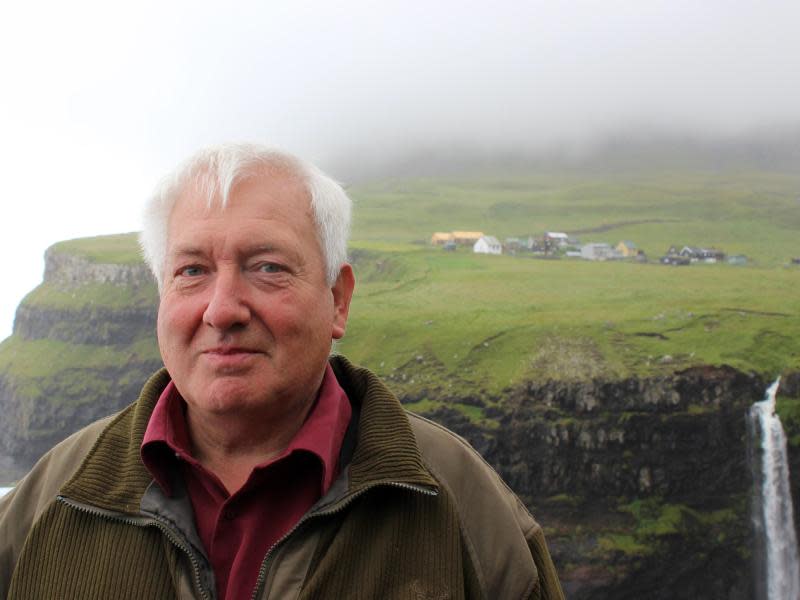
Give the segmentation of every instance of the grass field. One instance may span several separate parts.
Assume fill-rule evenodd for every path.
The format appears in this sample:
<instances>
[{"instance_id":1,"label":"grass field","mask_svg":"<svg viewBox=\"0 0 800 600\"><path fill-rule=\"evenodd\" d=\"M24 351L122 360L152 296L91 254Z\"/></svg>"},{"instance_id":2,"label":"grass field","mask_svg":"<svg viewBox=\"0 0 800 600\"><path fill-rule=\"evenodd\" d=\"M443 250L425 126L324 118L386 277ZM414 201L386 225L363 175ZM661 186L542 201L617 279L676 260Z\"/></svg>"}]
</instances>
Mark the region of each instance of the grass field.
<instances>
[{"instance_id":1,"label":"grass field","mask_svg":"<svg viewBox=\"0 0 800 600\"><path fill-rule=\"evenodd\" d=\"M90 262L120 264L137 264L141 262L141 256L137 243L138 233L127 233L76 239L62 241L53 245L51 250L58 253L64 253L83 257Z\"/></svg>"},{"instance_id":2,"label":"grass field","mask_svg":"<svg viewBox=\"0 0 800 600\"><path fill-rule=\"evenodd\" d=\"M788 265L791 257L800 255L800 176L770 173L726 172L586 176L579 173L386 182L350 190L356 202L353 241L358 282L348 334L339 350L408 388L480 388L493 392L524 379L610 377L664 373L697 364L725 364L770 376L789 368L800 368L800 268ZM596 263L577 260L539 260L524 256L475 256L465 248L450 254L426 245L432 232L456 230L480 230L498 237L540 235L546 230L576 232L583 243L633 240L654 261L671 245L715 246L730 254L745 254L751 261L746 267L723 264L679 267L621 262Z\"/></svg>"},{"instance_id":3,"label":"grass field","mask_svg":"<svg viewBox=\"0 0 800 600\"><path fill-rule=\"evenodd\" d=\"M351 190L356 203L354 217L354 239L361 241L392 242L426 242L433 231L480 230L499 237L540 234L546 230L573 232L601 228L605 230L578 234L582 242L617 242L623 239L632 239L651 257L660 256L672 244L720 247L729 254L746 254L758 264L769 266L784 263L800 253L800 175L738 171L716 173L673 173L597 174L581 172L513 176L487 175L450 181L429 179L379 183Z\"/></svg>"},{"instance_id":4,"label":"grass field","mask_svg":"<svg viewBox=\"0 0 800 600\"><path fill-rule=\"evenodd\" d=\"M800 364L800 303L796 289L800 282L800 269L710 265L679 267L619 262L591 263L586 261L477 256L466 252L450 253L429 249L387 250L365 245L369 249L356 264L357 271L367 272L358 282L348 334L340 345L340 351L388 376L398 369L419 386L458 382L495 390L524 379L557 379L610 378L661 373L698 364L724 364L769 375ZM376 269L394 263L386 275L377 276Z\"/></svg>"},{"instance_id":5,"label":"grass field","mask_svg":"<svg viewBox=\"0 0 800 600\"><path fill-rule=\"evenodd\" d=\"M130 286L125 287L111 283L95 283L72 288L63 286L56 283L43 283L26 295L23 302L30 306L39 306L51 309L78 310L89 305L118 309L152 305L157 299L157 287L155 282L136 287Z\"/></svg>"}]
</instances>

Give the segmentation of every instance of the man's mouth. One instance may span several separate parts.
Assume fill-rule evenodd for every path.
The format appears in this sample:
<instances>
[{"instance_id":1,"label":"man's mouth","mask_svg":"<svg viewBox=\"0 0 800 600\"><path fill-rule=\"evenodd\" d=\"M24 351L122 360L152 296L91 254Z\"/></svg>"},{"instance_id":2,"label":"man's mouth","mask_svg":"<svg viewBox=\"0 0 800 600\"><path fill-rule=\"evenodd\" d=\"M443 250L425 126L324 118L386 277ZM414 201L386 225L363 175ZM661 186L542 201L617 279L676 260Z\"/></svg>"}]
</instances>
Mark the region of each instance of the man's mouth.
<instances>
[{"instance_id":1,"label":"man's mouth","mask_svg":"<svg viewBox=\"0 0 800 600\"><path fill-rule=\"evenodd\" d=\"M241 354L253 354L258 353L257 351L246 347L226 346L220 346L207 349L203 352L204 354L219 355L223 356Z\"/></svg>"},{"instance_id":2,"label":"man's mouth","mask_svg":"<svg viewBox=\"0 0 800 600\"><path fill-rule=\"evenodd\" d=\"M255 358L263 353L251 348L234 346L220 346L206 349L201 354L209 365L214 369L231 374L251 367Z\"/></svg>"}]
</instances>

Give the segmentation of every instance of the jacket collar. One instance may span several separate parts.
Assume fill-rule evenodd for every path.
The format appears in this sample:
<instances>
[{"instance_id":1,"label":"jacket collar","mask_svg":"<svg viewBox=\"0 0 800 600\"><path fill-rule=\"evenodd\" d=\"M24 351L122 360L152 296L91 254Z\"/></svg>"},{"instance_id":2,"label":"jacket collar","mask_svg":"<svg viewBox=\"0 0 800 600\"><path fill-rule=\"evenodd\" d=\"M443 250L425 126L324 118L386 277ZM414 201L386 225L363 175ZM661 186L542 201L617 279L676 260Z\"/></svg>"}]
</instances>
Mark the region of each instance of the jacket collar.
<instances>
[{"instance_id":1,"label":"jacket collar","mask_svg":"<svg viewBox=\"0 0 800 600\"><path fill-rule=\"evenodd\" d=\"M349 479L346 495L358 493L367 488L383 484L399 484L436 488L437 484L424 465L407 417L398 400L373 373L363 368L356 367L343 357L335 356L329 360L339 382L353 405L353 420L357 419L357 427L350 430L355 443L345 443L343 451L351 455L347 468ZM137 401L117 415L102 433L73 477L61 490L62 496L107 510L138 515L142 496L153 479L141 461L140 447L150 416L161 393L171 379L165 369L161 369L147 381Z\"/></svg>"}]
</instances>

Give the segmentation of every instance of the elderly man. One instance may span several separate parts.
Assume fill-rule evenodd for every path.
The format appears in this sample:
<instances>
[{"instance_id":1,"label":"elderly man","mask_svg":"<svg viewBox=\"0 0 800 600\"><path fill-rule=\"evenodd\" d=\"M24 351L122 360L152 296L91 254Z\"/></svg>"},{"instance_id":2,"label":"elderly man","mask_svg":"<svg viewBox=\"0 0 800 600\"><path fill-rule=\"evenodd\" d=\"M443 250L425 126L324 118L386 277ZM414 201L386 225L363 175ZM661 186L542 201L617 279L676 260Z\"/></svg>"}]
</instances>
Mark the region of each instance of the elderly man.
<instances>
[{"instance_id":1,"label":"elderly man","mask_svg":"<svg viewBox=\"0 0 800 600\"><path fill-rule=\"evenodd\" d=\"M161 290L157 334L165 369L153 375L130 408L81 430L51 450L0 505L0 595L12 598L228 598L498 599L562 598L562 592L539 526L499 478L463 440L433 423L404 412L397 400L373 374L339 357L329 358L332 341L344 335L354 284L353 270L345 260L351 203L342 189L316 168L290 156L256 146L234 145L200 151L161 185L148 206L140 243Z\"/></svg>"}]
</instances>

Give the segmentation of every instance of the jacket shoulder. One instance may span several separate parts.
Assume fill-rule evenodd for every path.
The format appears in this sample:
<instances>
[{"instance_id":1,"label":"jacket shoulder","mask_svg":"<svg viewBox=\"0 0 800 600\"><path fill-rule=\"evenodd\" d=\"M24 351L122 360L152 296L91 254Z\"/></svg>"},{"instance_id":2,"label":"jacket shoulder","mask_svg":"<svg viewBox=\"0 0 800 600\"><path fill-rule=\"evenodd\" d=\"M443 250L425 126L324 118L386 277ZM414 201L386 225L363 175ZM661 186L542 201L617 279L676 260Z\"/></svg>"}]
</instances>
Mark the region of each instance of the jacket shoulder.
<instances>
[{"instance_id":1,"label":"jacket shoulder","mask_svg":"<svg viewBox=\"0 0 800 600\"><path fill-rule=\"evenodd\" d=\"M452 498L458 514L463 537L476 568L478 578L487 597L510 598L531 598L538 585L537 561L532 555L528 539L541 534L541 528L522 503L494 470L464 439L444 427L410 412L409 419L426 466L437 481Z\"/></svg>"},{"instance_id":2,"label":"jacket shoulder","mask_svg":"<svg viewBox=\"0 0 800 600\"><path fill-rule=\"evenodd\" d=\"M42 513L55 498L62 486L70 480L100 436L114 417L110 416L97 421L76 432L55 446L40 459L31 470L10 492L0 499L0 597L5 597L5 587L10 581L14 566L30 529Z\"/></svg>"},{"instance_id":3,"label":"jacket shoulder","mask_svg":"<svg viewBox=\"0 0 800 600\"><path fill-rule=\"evenodd\" d=\"M535 598L545 600L564 600L563 592L545 540L542 528L519 499L488 463L464 439L442 426L413 413L408 413L411 425L426 466L440 485L452 498L459 516L461 530L478 575L479 581L487 598Z\"/></svg>"},{"instance_id":4,"label":"jacket shoulder","mask_svg":"<svg viewBox=\"0 0 800 600\"><path fill-rule=\"evenodd\" d=\"M495 508L499 505L509 509L516 515L517 509L522 509L521 520L532 526L536 522L519 499L493 468L465 439L443 426L417 414L407 413L417 442L423 455L426 465L439 482L455 493L466 494L472 490L471 495L479 491L477 500L485 500L476 502L476 509L482 504L491 504Z\"/></svg>"},{"instance_id":5,"label":"jacket shoulder","mask_svg":"<svg viewBox=\"0 0 800 600\"><path fill-rule=\"evenodd\" d=\"M95 421L67 437L42 456L27 475L0 501L0 515L4 514L2 510L12 503L16 503L20 497L24 496L28 504L35 503L37 517L50 498L54 498L60 488L72 477L100 436L116 415L112 415Z\"/></svg>"}]
</instances>

